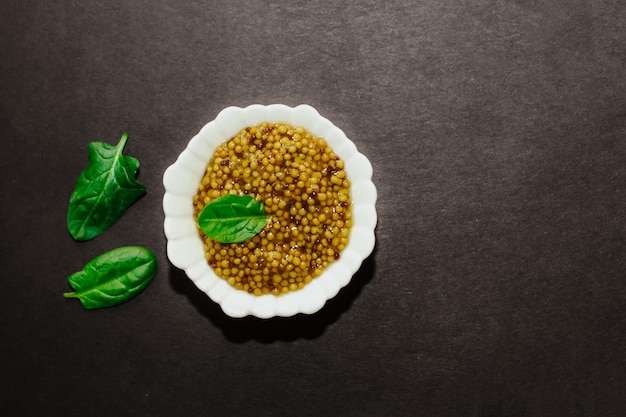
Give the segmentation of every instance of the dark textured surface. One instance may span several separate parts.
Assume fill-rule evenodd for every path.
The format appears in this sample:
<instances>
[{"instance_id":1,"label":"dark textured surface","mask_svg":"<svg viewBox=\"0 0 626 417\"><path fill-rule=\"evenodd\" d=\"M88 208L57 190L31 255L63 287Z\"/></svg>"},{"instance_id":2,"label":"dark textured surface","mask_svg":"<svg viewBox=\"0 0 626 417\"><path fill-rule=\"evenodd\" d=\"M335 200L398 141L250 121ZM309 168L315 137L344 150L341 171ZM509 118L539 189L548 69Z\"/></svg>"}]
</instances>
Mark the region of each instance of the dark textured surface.
<instances>
[{"instance_id":1,"label":"dark textured surface","mask_svg":"<svg viewBox=\"0 0 626 417\"><path fill-rule=\"evenodd\" d=\"M1 280L0 415L127 416L626 416L626 219L626 7L620 1L290 1L54 1L10 0L0 5L0 119L2 146L0 211L2 276ZM178 270L167 262L162 225L162 175L196 132L227 105L309 103L346 132L373 164L379 194L377 248L352 282L316 316L268 321L229 319ZM140 178L149 191L108 231L91 242L74 243L64 225L68 201L79 172L86 166L89 141L116 143L125 130L131 135L125 153L141 160ZM160 269L152 285L134 301L108 310L85 311L76 300L64 300L68 276L101 252L129 244L146 245L158 255Z\"/></svg>"}]
</instances>

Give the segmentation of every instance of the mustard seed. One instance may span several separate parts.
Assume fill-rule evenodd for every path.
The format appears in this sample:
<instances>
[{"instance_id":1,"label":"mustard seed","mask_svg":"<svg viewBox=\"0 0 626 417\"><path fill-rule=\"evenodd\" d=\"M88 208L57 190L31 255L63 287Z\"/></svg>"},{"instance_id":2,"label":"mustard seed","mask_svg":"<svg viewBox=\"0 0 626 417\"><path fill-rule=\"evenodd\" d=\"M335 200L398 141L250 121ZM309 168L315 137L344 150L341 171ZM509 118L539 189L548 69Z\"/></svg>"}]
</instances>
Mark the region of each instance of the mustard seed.
<instances>
[{"instance_id":1,"label":"mustard seed","mask_svg":"<svg viewBox=\"0 0 626 417\"><path fill-rule=\"evenodd\" d=\"M242 130L228 141L218 146L212 158L207 164L206 170L193 201L194 215L196 219L207 204L219 197L228 194L247 194L264 203L268 222L264 229L257 235L245 242L228 244L213 241L199 231L203 239L207 262L218 276L222 277L234 288L256 295L268 294L279 295L302 288L339 257L341 252L347 245L352 219L349 188L350 183L344 170L345 165L328 146L325 140L315 136L301 127L294 127L287 124L263 123Z\"/></svg>"}]
</instances>

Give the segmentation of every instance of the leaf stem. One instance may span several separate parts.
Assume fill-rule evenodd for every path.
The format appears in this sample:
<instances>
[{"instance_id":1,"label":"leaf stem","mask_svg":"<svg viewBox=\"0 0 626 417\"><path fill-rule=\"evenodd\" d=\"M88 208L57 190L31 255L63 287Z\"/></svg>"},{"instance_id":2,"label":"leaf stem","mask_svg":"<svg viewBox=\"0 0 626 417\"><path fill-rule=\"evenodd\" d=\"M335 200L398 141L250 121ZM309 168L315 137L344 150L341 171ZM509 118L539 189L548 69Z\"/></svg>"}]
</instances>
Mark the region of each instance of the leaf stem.
<instances>
[{"instance_id":1,"label":"leaf stem","mask_svg":"<svg viewBox=\"0 0 626 417\"><path fill-rule=\"evenodd\" d=\"M119 153L121 153L121 151L124 148L128 138L128 133L126 132L124 132L121 137L120 142L119 140L118 146L120 149Z\"/></svg>"}]
</instances>

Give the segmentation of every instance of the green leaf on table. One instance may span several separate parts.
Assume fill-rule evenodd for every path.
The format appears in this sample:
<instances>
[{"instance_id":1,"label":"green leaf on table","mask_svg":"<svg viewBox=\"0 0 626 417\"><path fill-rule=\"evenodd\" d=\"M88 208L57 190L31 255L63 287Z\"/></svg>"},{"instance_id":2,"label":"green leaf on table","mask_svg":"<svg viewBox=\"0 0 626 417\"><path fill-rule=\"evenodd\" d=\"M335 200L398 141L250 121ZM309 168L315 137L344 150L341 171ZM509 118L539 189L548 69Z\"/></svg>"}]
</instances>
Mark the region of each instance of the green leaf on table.
<instances>
[{"instance_id":1,"label":"green leaf on table","mask_svg":"<svg viewBox=\"0 0 626 417\"><path fill-rule=\"evenodd\" d=\"M265 213L263 203L248 195L239 196L229 194L218 198L207 205L200 214L197 221L199 228L210 238L219 242L226 243L237 243L242 242L251 238L257 234L263 229L267 222Z\"/></svg>"},{"instance_id":2,"label":"green leaf on table","mask_svg":"<svg viewBox=\"0 0 626 417\"><path fill-rule=\"evenodd\" d=\"M83 270L72 274L68 279L70 285L75 291L62 294L67 298L78 298L85 309L92 309L115 306L129 300L139 294L155 277L157 270L157 261L155 255L145 247L137 246L126 246L112 250L97 257L88 263Z\"/></svg>"},{"instance_id":3,"label":"green leaf on table","mask_svg":"<svg viewBox=\"0 0 626 417\"><path fill-rule=\"evenodd\" d=\"M75 188L71 196L67 219L68 230L73 238L80 241L89 240L99 235L108 228L138 199L146 192L146 187L134 178L140 165L138 160L132 157L121 155L128 138L128 134L124 133L116 147L102 142L94 142L89 144L89 164L80 174Z\"/></svg>"}]
</instances>

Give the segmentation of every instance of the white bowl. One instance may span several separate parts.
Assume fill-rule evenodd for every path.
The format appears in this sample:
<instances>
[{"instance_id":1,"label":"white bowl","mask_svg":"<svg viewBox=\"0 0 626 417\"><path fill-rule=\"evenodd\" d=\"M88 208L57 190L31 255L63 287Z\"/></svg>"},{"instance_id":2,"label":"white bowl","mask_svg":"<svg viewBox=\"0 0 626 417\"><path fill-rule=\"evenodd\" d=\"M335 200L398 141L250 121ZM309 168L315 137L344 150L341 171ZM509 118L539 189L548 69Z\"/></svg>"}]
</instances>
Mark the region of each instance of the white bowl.
<instances>
[{"instance_id":1,"label":"white bowl","mask_svg":"<svg viewBox=\"0 0 626 417\"><path fill-rule=\"evenodd\" d=\"M299 313L310 314L317 312L346 285L372 251L375 244L376 208L377 192L372 180L372 167L369 161L346 136L343 131L335 126L310 106L302 105L292 108L285 105L275 104L266 106L255 104L245 108L229 107L221 111L214 120L204 126L196 136L191 139L187 147L173 164L165 171L163 181L165 189L163 207L165 215L164 230L167 240L167 254L171 263L184 271L197 287L217 303L227 315L238 318L250 315L262 318L294 316ZM301 289L277 296L268 294L258 296L236 289L214 273L205 258L204 245L195 224L192 201L206 168L218 145L230 139L243 129L263 122L284 123L303 128L324 139L339 157L344 160L346 174L351 182L352 216L353 221L348 242L339 259L329 265L319 277L315 278Z\"/></svg>"}]
</instances>

